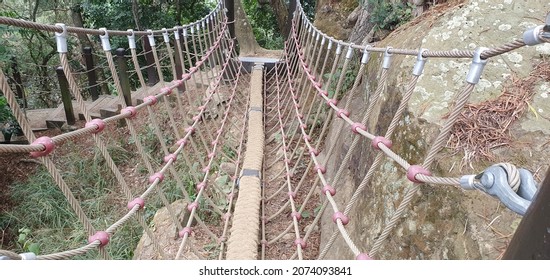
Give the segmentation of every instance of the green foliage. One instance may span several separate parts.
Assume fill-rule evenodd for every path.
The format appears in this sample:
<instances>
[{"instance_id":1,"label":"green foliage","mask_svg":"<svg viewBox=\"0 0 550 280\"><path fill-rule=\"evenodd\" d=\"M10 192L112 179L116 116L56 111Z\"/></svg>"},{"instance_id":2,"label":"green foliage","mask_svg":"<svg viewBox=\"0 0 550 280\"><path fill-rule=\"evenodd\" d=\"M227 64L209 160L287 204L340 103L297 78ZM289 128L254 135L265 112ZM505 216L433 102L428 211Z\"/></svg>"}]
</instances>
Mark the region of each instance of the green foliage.
<instances>
[{"instance_id":1,"label":"green foliage","mask_svg":"<svg viewBox=\"0 0 550 280\"><path fill-rule=\"evenodd\" d=\"M277 21L273 10L270 5L260 5L257 0L243 0L243 6L252 26L254 34L259 45L267 49L283 49L284 40L278 28Z\"/></svg>"},{"instance_id":2,"label":"green foliage","mask_svg":"<svg viewBox=\"0 0 550 280\"><path fill-rule=\"evenodd\" d=\"M380 29L391 30L395 29L412 18L412 14L413 8L411 4L407 2L407 3L400 2L394 4L389 1L385 0L368 0L368 5L372 6L372 13L370 16L370 21L376 24Z\"/></svg>"},{"instance_id":3,"label":"green foliage","mask_svg":"<svg viewBox=\"0 0 550 280\"><path fill-rule=\"evenodd\" d=\"M310 21L313 21L314 19L315 13L315 9L317 0L302 0L300 1L306 15Z\"/></svg>"},{"instance_id":4,"label":"green foliage","mask_svg":"<svg viewBox=\"0 0 550 280\"><path fill-rule=\"evenodd\" d=\"M346 73L342 73L342 67L339 67L332 76L328 73L324 74L323 77L325 80L330 79L330 86L327 90L329 97L332 98L337 94L336 98L341 99L343 94L347 92L353 84L356 78L356 71L351 67L344 72ZM345 75L340 91L336 93L337 84L342 74Z\"/></svg>"},{"instance_id":5,"label":"green foliage","mask_svg":"<svg viewBox=\"0 0 550 280\"><path fill-rule=\"evenodd\" d=\"M6 138L5 141L9 143L9 139L7 137L11 137L12 134L21 134L22 130L19 124L16 120L12 113L11 109L10 109L4 96L0 96L0 132L2 132Z\"/></svg>"}]
</instances>

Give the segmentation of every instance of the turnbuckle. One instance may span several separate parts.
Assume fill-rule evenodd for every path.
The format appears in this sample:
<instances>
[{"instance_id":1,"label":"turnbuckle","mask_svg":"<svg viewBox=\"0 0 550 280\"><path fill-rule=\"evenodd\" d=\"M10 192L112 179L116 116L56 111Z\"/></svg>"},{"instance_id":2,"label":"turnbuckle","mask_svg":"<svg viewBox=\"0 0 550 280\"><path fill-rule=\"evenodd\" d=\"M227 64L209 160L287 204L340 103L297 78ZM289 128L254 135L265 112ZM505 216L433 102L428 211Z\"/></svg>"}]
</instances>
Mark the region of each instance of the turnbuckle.
<instances>
[{"instance_id":1,"label":"turnbuckle","mask_svg":"<svg viewBox=\"0 0 550 280\"><path fill-rule=\"evenodd\" d=\"M480 174L478 175L466 175L460 178L460 183L461 187L467 190L477 189L497 198L508 208L518 214L523 216L526 212L537 191L537 187L531 172L525 169L516 169L512 165L512 171L506 170L501 164L497 164L490 167ZM514 173L515 169L519 172L519 188L515 192L509 182L515 174L508 174L508 172Z\"/></svg>"}]
</instances>

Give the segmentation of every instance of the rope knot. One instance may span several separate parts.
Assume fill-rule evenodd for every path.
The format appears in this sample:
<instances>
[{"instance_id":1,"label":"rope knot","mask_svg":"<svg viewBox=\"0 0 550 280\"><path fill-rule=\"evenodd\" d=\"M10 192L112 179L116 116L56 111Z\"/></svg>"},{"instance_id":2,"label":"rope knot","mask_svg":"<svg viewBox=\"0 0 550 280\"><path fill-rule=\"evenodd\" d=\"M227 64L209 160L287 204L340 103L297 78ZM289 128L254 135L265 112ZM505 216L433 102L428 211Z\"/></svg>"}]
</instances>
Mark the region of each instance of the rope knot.
<instances>
[{"instance_id":1,"label":"rope knot","mask_svg":"<svg viewBox=\"0 0 550 280\"><path fill-rule=\"evenodd\" d=\"M46 136L43 136L38 138L31 144L34 145L41 145L44 147L42 151L38 151L32 152L29 154L34 158L41 157L49 155L55 148L55 144L51 138Z\"/></svg>"},{"instance_id":2,"label":"rope knot","mask_svg":"<svg viewBox=\"0 0 550 280\"><path fill-rule=\"evenodd\" d=\"M381 143L388 148L391 148L392 146L392 141L384 137L380 136L376 136L372 141L372 147L377 150L380 150L379 143Z\"/></svg>"},{"instance_id":3,"label":"rope knot","mask_svg":"<svg viewBox=\"0 0 550 280\"><path fill-rule=\"evenodd\" d=\"M128 107L121 109L121 114L129 114L128 117L129 118L133 118L137 115L137 111L135 107L131 106L128 106Z\"/></svg>"},{"instance_id":4,"label":"rope knot","mask_svg":"<svg viewBox=\"0 0 550 280\"><path fill-rule=\"evenodd\" d=\"M100 242L99 247L103 247L107 245L108 244L110 240L110 236L107 232L103 231L99 231L94 234L95 235L89 236L88 241L89 244L96 242L94 241L98 241Z\"/></svg>"},{"instance_id":5,"label":"rope knot","mask_svg":"<svg viewBox=\"0 0 550 280\"><path fill-rule=\"evenodd\" d=\"M332 217L333 222L336 223L337 223L338 220L340 220L344 226L348 224L349 222L349 218L341 212L335 212Z\"/></svg>"},{"instance_id":6,"label":"rope knot","mask_svg":"<svg viewBox=\"0 0 550 280\"><path fill-rule=\"evenodd\" d=\"M421 174L428 176L430 176L433 174L423 167L419 165L411 165L407 170L407 179L414 183L423 183L423 182L416 179L416 175Z\"/></svg>"},{"instance_id":7,"label":"rope knot","mask_svg":"<svg viewBox=\"0 0 550 280\"><path fill-rule=\"evenodd\" d=\"M93 119L85 124L85 128L95 127L95 129L91 132L94 134L96 134L104 130L104 129L106 125L104 120L100 119Z\"/></svg>"},{"instance_id":8,"label":"rope knot","mask_svg":"<svg viewBox=\"0 0 550 280\"><path fill-rule=\"evenodd\" d=\"M144 208L144 206L145 202L143 198L139 197L138 197L133 200L129 202L128 202L127 206L129 210L131 210L135 207L133 206L139 205L138 210Z\"/></svg>"}]
</instances>

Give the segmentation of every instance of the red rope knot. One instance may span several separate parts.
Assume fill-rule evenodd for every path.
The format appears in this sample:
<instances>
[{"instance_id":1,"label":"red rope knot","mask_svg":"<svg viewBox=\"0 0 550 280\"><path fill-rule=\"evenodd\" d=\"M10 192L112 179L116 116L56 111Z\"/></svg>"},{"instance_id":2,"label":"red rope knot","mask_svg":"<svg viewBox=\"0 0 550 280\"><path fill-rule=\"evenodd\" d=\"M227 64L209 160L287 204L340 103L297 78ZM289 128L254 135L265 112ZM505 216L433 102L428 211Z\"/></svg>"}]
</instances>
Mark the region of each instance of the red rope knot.
<instances>
[{"instance_id":1,"label":"red rope knot","mask_svg":"<svg viewBox=\"0 0 550 280\"><path fill-rule=\"evenodd\" d=\"M165 156L163 160L164 160L165 163L168 163L171 159L172 163L176 161L177 159L177 155L175 154L169 154Z\"/></svg>"},{"instance_id":2,"label":"red rope knot","mask_svg":"<svg viewBox=\"0 0 550 280\"><path fill-rule=\"evenodd\" d=\"M210 171L210 165L208 165L202 169L203 173L206 173Z\"/></svg>"},{"instance_id":3,"label":"red rope knot","mask_svg":"<svg viewBox=\"0 0 550 280\"><path fill-rule=\"evenodd\" d=\"M198 206L198 202L193 202L187 205L187 209L190 213L191 212L195 209L197 209L199 205Z\"/></svg>"},{"instance_id":4,"label":"red rope knot","mask_svg":"<svg viewBox=\"0 0 550 280\"><path fill-rule=\"evenodd\" d=\"M136 198L132 200L133 201L128 202L127 206L129 210L132 210L134 206L139 205L139 209L145 208L144 207L145 202L143 198L139 197Z\"/></svg>"},{"instance_id":5,"label":"red rope knot","mask_svg":"<svg viewBox=\"0 0 550 280\"><path fill-rule=\"evenodd\" d=\"M304 140L309 142L310 140L311 142L311 137L310 136L306 134L307 135L303 135L303 138Z\"/></svg>"},{"instance_id":6,"label":"red rope knot","mask_svg":"<svg viewBox=\"0 0 550 280\"><path fill-rule=\"evenodd\" d=\"M190 227L184 227L179 233L179 237L182 238L187 235L188 236L190 236L192 232L192 228Z\"/></svg>"},{"instance_id":7,"label":"red rope knot","mask_svg":"<svg viewBox=\"0 0 550 280\"><path fill-rule=\"evenodd\" d=\"M228 200L232 200L234 196L234 193L232 192L229 194L227 194L227 198Z\"/></svg>"},{"instance_id":8,"label":"red rope knot","mask_svg":"<svg viewBox=\"0 0 550 280\"><path fill-rule=\"evenodd\" d=\"M208 158L211 159L215 156L215 152L212 152L208 154Z\"/></svg>"},{"instance_id":9,"label":"red rope knot","mask_svg":"<svg viewBox=\"0 0 550 280\"><path fill-rule=\"evenodd\" d=\"M296 193L296 192L289 191L288 193L287 191L287 193L289 197L290 198L295 199L297 194Z\"/></svg>"},{"instance_id":10,"label":"red rope knot","mask_svg":"<svg viewBox=\"0 0 550 280\"><path fill-rule=\"evenodd\" d=\"M217 130L217 134L221 134L223 132L223 128L221 128ZM226 113L227 113L227 112L226 111Z\"/></svg>"},{"instance_id":11,"label":"red rope knot","mask_svg":"<svg viewBox=\"0 0 550 280\"><path fill-rule=\"evenodd\" d=\"M318 94L321 96L323 96L327 97L328 96L328 92L325 90L320 90L319 92L318 90Z\"/></svg>"},{"instance_id":12,"label":"red rope knot","mask_svg":"<svg viewBox=\"0 0 550 280\"><path fill-rule=\"evenodd\" d=\"M381 143L387 147L390 148L392 147L392 141L384 137L380 136L376 136L372 141L372 145L374 149L379 150L380 150L379 145L377 144Z\"/></svg>"},{"instance_id":13,"label":"red rope knot","mask_svg":"<svg viewBox=\"0 0 550 280\"><path fill-rule=\"evenodd\" d=\"M307 129L307 124L303 123L299 126L303 129Z\"/></svg>"},{"instance_id":14,"label":"red rope knot","mask_svg":"<svg viewBox=\"0 0 550 280\"><path fill-rule=\"evenodd\" d=\"M303 117L303 114L299 113L298 115L297 113L297 117L300 119L303 119L304 115Z\"/></svg>"},{"instance_id":15,"label":"red rope knot","mask_svg":"<svg viewBox=\"0 0 550 280\"><path fill-rule=\"evenodd\" d=\"M43 136L38 138L31 144L34 145L41 145L45 148L41 151L30 152L31 157L35 158L49 155L55 148L55 144L51 138L46 136Z\"/></svg>"},{"instance_id":16,"label":"red rope knot","mask_svg":"<svg viewBox=\"0 0 550 280\"><path fill-rule=\"evenodd\" d=\"M107 232L103 231L98 231L93 235L89 236L88 241L89 244L94 243L92 242L98 241L100 242L99 247L102 247L108 244L110 239L110 235Z\"/></svg>"},{"instance_id":17,"label":"red rope knot","mask_svg":"<svg viewBox=\"0 0 550 280\"><path fill-rule=\"evenodd\" d=\"M291 178L295 175L291 172L286 172L285 175L286 176L290 178Z\"/></svg>"},{"instance_id":18,"label":"red rope knot","mask_svg":"<svg viewBox=\"0 0 550 280\"><path fill-rule=\"evenodd\" d=\"M218 142L218 140L214 140L211 142L211 146L216 146Z\"/></svg>"},{"instance_id":19,"label":"red rope knot","mask_svg":"<svg viewBox=\"0 0 550 280\"><path fill-rule=\"evenodd\" d=\"M349 222L349 218L341 212L335 212L332 217L333 222L336 223L337 223L337 220L339 220L341 221L343 225L347 225Z\"/></svg>"},{"instance_id":20,"label":"red rope knot","mask_svg":"<svg viewBox=\"0 0 550 280\"><path fill-rule=\"evenodd\" d=\"M196 108L200 111L201 111L205 109L205 105L202 105Z\"/></svg>"},{"instance_id":21,"label":"red rope knot","mask_svg":"<svg viewBox=\"0 0 550 280\"><path fill-rule=\"evenodd\" d=\"M264 239L262 239L261 242L261 244L267 246L268 245L268 241Z\"/></svg>"},{"instance_id":22,"label":"red rope knot","mask_svg":"<svg viewBox=\"0 0 550 280\"><path fill-rule=\"evenodd\" d=\"M428 176L430 176L433 174L423 167L419 165L411 165L407 170L407 179L414 183L423 183L423 182L416 179L416 175L421 174Z\"/></svg>"},{"instance_id":23,"label":"red rope knot","mask_svg":"<svg viewBox=\"0 0 550 280\"><path fill-rule=\"evenodd\" d=\"M159 172L158 172L156 173L155 173L149 177L149 183L151 183L152 184L157 178L159 182L159 183L163 181L164 179L164 174Z\"/></svg>"},{"instance_id":24,"label":"red rope knot","mask_svg":"<svg viewBox=\"0 0 550 280\"><path fill-rule=\"evenodd\" d=\"M317 87L315 88L320 89L322 87L322 83L319 81L313 83L314 87Z\"/></svg>"},{"instance_id":25,"label":"red rope knot","mask_svg":"<svg viewBox=\"0 0 550 280\"><path fill-rule=\"evenodd\" d=\"M330 185L326 184L328 185L325 185L322 189L322 194L325 196L328 191L330 195L333 196L336 194L336 190Z\"/></svg>"},{"instance_id":26,"label":"red rope knot","mask_svg":"<svg viewBox=\"0 0 550 280\"><path fill-rule=\"evenodd\" d=\"M317 172L319 172L320 170L321 174L325 174L326 172L326 168L323 166L319 164L318 164L314 167L314 171Z\"/></svg>"},{"instance_id":27,"label":"red rope knot","mask_svg":"<svg viewBox=\"0 0 550 280\"><path fill-rule=\"evenodd\" d=\"M195 131L195 128L191 126L192 127L190 127L185 128L185 131L187 133L191 133L189 134L193 135Z\"/></svg>"},{"instance_id":28,"label":"red rope knot","mask_svg":"<svg viewBox=\"0 0 550 280\"><path fill-rule=\"evenodd\" d=\"M194 116L193 115L192 120L196 122L196 121L200 120L201 116L199 115L201 114Z\"/></svg>"},{"instance_id":29,"label":"red rope knot","mask_svg":"<svg viewBox=\"0 0 550 280\"><path fill-rule=\"evenodd\" d=\"M300 249L305 249L307 247L307 243L301 238L299 238L295 240L294 243L296 246L300 246L302 248Z\"/></svg>"},{"instance_id":30,"label":"red rope knot","mask_svg":"<svg viewBox=\"0 0 550 280\"><path fill-rule=\"evenodd\" d=\"M287 158L286 157L283 161L284 163L289 164L291 163L291 160Z\"/></svg>"},{"instance_id":31,"label":"red rope knot","mask_svg":"<svg viewBox=\"0 0 550 280\"><path fill-rule=\"evenodd\" d=\"M93 119L85 124L85 128L94 127L95 125L95 130L91 132L95 134L96 134L104 130L104 129L106 125L103 119Z\"/></svg>"},{"instance_id":32,"label":"red rope knot","mask_svg":"<svg viewBox=\"0 0 550 280\"><path fill-rule=\"evenodd\" d=\"M301 107L298 103L294 103L294 105L296 109L300 109Z\"/></svg>"},{"instance_id":33,"label":"red rope knot","mask_svg":"<svg viewBox=\"0 0 550 280\"><path fill-rule=\"evenodd\" d=\"M128 106L128 107L121 109L121 114L129 114L128 118L133 118L137 115L137 111L136 108L132 106Z\"/></svg>"},{"instance_id":34,"label":"red rope knot","mask_svg":"<svg viewBox=\"0 0 550 280\"><path fill-rule=\"evenodd\" d=\"M185 146L187 144L187 140L184 138L180 139L175 143L179 146Z\"/></svg>"},{"instance_id":35,"label":"red rope knot","mask_svg":"<svg viewBox=\"0 0 550 280\"><path fill-rule=\"evenodd\" d=\"M308 75L309 77L311 74L312 70L310 68L306 68L305 71Z\"/></svg>"},{"instance_id":36,"label":"red rope knot","mask_svg":"<svg viewBox=\"0 0 550 280\"><path fill-rule=\"evenodd\" d=\"M338 104L338 100L337 100L333 98L334 99L330 99L326 101L326 103L328 106L332 106L332 105L336 106Z\"/></svg>"},{"instance_id":37,"label":"red rope knot","mask_svg":"<svg viewBox=\"0 0 550 280\"><path fill-rule=\"evenodd\" d=\"M157 104L158 100L156 96L152 95L151 95L149 96L148 96L143 99L144 103L150 103L147 105L151 106Z\"/></svg>"},{"instance_id":38,"label":"red rope knot","mask_svg":"<svg viewBox=\"0 0 550 280\"><path fill-rule=\"evenodd\" d=\"M197 184L196 187L196 191L198 192L206 187L206 183L205 182L201 182Z\"/></svg>"},{"instance_id":39,"label":"red rope knot","mask_svg":"<svg viewBox=\"0 0 550 280\"><path fill-rule=\"evenodd\" d=\"M353 124L352 125L351 129L354 133L358 134L359 132L358 133L357 129L362 129L360 130L366 131L366 126L361 123L355 123Z\"/></svg>"},{"instance_id":40,"label":"red rope knot","mask_svg":"<svg viewBox=\"0 0 550 280\"><path fill-rule=\"evenodd\" d=\"M292 219L293 218L295 217L297 221L300 221L302 217L301 213L297 212L293 212L291 215Z\"/></svg>"},{"instance_id":41,"label":"red rope knot","mask_svg":"<svg viewBox=\"0 0 550 280\"><path fill-rule=\"evenodd\" d=\"M311 156L317 156L319 155L319 151L317 151L317 149L313 147L310 147L309 150L309 154L310 152Z\"/></svg>"},{"instance_id":42,"label":"red rope knot","mask_svg":"<svg viewBox=\"0 0 550 280\"><path fill-rule=\"evenodd\" d=\"M292 97L294 100L298 100L298 95L294 94L293 93Z\"/></svg>"},{"instance_id":43,"label":"red rope knot","mask_svg":"<svg viewBox=\"0 0 550 280\"><path fill-rule=\"evenodd\" d=\"M337 117L342 118L342 114L343 115L347 117L349 117L350 113L347 110L343 109L339 109L337 112Z\"/></svg>"},{"instance_id":44,"label":"red rope knot","mask_svg":"<svg viewBox=\"0 0 550 280\"><path fill-rule=\"evenodd\" d=\"M176 87L180 87L184 85L184 80L173 80L172 82ZM183 79L183 74L182 77Z\"/></svg>"},{"instance_id":45,"label":"red rope knot","mask_svg":"<svg viewBox=\"0 0 550 280\"><path fill-rule=\"evenodd\" d=\"M165 87L161 89L161 94L169 95L172 94L173 91L171 87Z\"/></svg>"},{"instance_id":46,"label":"red rope knot","mask_svg":"<svg viewBox=\"0 0 550 280\"><path fill-rule=\"evenodd\" d=\"M186 73L182 74L181 78L182 78L181 82L183 83L185 81L190 79L191 75Z\"/></svg>"},{"instance_id":47,"label":"red rope knot","mask_svg":"<svg viewBox=\"0 0 550 280\"><path fill-rule=\"evenodd\" d=\"M356 256L356 260L375 260L369 256L369 255L365 253L361 253Z\"/></svg>"},{"instance_id":48,"label":"red rope knot","mask_svg":"<svg viewBox=\"0 0 550 280\"><path fill-rule=\"evenodd\" d=\"M231 213L227 212L229 213L225 213L223 216L223 217L225 221L229 221L230 217L231 217Z\"/></svg>"},{"instance_id":49,"label":"red rope knot","mask_svg":"<svg viewBox=\"0 0 550 280\"><path fill-rule=\"evenodd\" d=\"M192 74L196 72L197 71L197 67L192 67L190 68L189 69L189 74Z\"/></svg>"}]
</instances>

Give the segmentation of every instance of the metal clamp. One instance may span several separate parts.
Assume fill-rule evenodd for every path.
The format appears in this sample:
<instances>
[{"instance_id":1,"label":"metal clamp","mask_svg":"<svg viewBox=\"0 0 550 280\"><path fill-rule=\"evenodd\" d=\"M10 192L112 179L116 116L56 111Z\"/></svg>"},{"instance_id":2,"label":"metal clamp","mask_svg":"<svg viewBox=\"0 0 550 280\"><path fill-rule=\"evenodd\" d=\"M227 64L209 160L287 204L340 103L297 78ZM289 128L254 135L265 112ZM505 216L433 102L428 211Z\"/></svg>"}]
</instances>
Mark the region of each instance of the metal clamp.
<instances>
[{"instance_id":1,"label":"metal clamp","mask_svg":"<svg viewBox=\"0 0 550 280\"><path fill-rule=\"evenodd\" d=\"M168 33L166 28L162 28L163 34L163 39L165 43L169 43L170 41Z\"/></svg>"},{"instance_id":2,"label":"metal clamp","mask_svg":"<svg viewBox=\"0 0 550 280\"><path fill-rule=\"evenodd\" d=\"M540 25L529 29L524 32L523 36L523 40L526 45L531 46L550 41L550 13L548 13L545 20L545 25Z\"/></svg>"},{"instance_id":3,"label":"metal clamp","mask_svg":"<svg viewBox=\"0 0 550 280\"><path fill-rule=\"evenodd\" d=\"M154 34L152 30L150 29L149 29L145 31L149 34L147 35L150 46L152 47L156 46L155 40L154 38Z\"/></svg>"},{"instance_id":4,"label":"metal clamp","mask_svg":"<svg viewBox=\"0 0 550 280\"><path fill-rule=\"evenodd\" d=\"M488 50L488 48L480 47L475 50L471 66L467 75L466 81L471 84L477 84L479 81L484 68L487 62L487 59L481 59L481 54L486 50Z\"/></svg>"},{"instance_id":5,"label":"metal clamp","mask_svg":"<svg viewBox=\"0 0 550 280\"><path fill-rule=\"evenodd\" d=\"M418 76L422 75L424 68L426 61L427 63L427 58L425 57L423 57L423 53L428 50L426 49L421 48L418 53L417 60L414 66L413 71L413 75Z\"/></svg>"},{"instance_id":6,"label":"metal clamp","mask_svg":"<svg viewBox=\"0 0 550 280\"><path fill-rule=\"evenodd\" d=\"M389 46L388 46L385 51L384 54L382 66L382 68L387 69L391 68L390 67L392 54L389 51L393 48Z\"/></svg>"},{"instance_id":7,"label":"metal clamp","mask_svg":"<svg viewBox=\"0 0 550 280\"><path fill-rule=\"evenodd\" d=\"M132 49L136 49L135 35L135 31L134 33L133 29L129 29L126 31L131 33L132 34L127 36L129 44L129 48Z\"/></svg>"},{"instance_id":8,"label":"metal clamp","mask_svg":"<svg viewBox=\"0 0 550 280\"><path fill-rule=\"evenodd\" d=\"M513 191L508 181L508 175L505 169L498 165L493 165L479 175L468 175L461 177L460 182L461 187L468 190L478 189L492 196L497 198L508 208L518 214L523 216L526 212L534 197L537 190L536 184L531 173L524 169L519 169L520 179L520 185L517 193Z\"/></svg>"},{"instance_id":9,"label":"metal clamp","mask_svg":"<svg viewBox=\"0 0 550 280\"><path fill-rule=\"evenodd\" d=\"M337 45L336 54L336 55L340 55L342 52L342 41L339 41Z\"/></svg>"},{"instance_id":10,"label":"metal clamp","mask_svg":"<svg viewBox=\"0 0 550 280\"><path fill-rule=\"evenodd\" d=\"M180 28L182 27L178 26L175 26L174 29L175 29L174 32L174 36L175 40L180 40Z\"/></svg>"},{"instance_id":11,"label":"metal clamp","mask_svg":"<svg viewBox=\"0 0 550 280\"><path fill-rule=\"evenodd\" d=\"M57 47L57 52L60 53L67 53L68 49L67 44L67 32L66 25L62 23L57 23L56 26L62 28L62 32L61 33L55 32L56 43Z\"/></svg>"},{"instance_id":12,"label":"metal clamp","mask_svg":"<svg viewBox=\"0 0 550 280\"><path fill-rule=\"evenodd\" d=\"M100 28L98 29L104 32L104 35L99 35L101 41L102 47L104 51L110 51L111 49L109 38L109 36L108 32L106 28Z\"/></svg>"},{"instance_id":13,"label":"metal clamp","mask_svg":"<svg viewBox=\"0 0 550 280\"><path fill-rule=\"evenodd\" d=\"M369 45L367 45L364 50L363 55L361 60L361 64L365 64L368 63L369 59L370 59L370 55L368 49L373 46Z\"/></svg>"}]
</instances>

